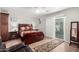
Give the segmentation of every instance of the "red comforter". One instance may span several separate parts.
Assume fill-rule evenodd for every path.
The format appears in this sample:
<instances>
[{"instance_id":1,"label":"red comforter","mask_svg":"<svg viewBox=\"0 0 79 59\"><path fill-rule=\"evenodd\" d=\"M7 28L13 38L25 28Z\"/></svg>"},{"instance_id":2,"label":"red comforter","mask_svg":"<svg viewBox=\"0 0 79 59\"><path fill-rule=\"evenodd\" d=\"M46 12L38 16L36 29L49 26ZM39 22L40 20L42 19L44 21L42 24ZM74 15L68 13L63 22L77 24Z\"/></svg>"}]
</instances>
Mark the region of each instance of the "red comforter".
<instances>
[{"instance_id":1,"label":"red comforter","mask_svg":"<svg viewBox=\"0 0 79 59\"><path fill-rule=\"evenodd\" d=\"M37 31L23 31L25 32L21 32L22 41L26 44L29 44L40 41L41 40L43 40L44 36L43 32Z\"/></svg>"}]
</instances>

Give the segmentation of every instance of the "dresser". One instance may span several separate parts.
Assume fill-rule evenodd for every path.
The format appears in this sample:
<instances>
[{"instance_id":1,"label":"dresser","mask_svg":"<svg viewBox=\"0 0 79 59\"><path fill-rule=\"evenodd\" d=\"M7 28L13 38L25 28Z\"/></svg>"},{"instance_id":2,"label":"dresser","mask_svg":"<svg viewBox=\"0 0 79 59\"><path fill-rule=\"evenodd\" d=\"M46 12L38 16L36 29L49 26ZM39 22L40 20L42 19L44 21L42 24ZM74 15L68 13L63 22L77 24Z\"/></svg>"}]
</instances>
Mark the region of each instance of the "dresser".
<instances>
[{"instance_id":1,"label":"dresser","mask_svg":"<svg viewBox=\"0 0 79 59\"><path fill-rule=\"evenodd\" d=\"M9 32L9 37L10 41L12 39L18 39L19 37L18 32L16 31L12 31L14 32Z\"/></svg>"}]
</instances>

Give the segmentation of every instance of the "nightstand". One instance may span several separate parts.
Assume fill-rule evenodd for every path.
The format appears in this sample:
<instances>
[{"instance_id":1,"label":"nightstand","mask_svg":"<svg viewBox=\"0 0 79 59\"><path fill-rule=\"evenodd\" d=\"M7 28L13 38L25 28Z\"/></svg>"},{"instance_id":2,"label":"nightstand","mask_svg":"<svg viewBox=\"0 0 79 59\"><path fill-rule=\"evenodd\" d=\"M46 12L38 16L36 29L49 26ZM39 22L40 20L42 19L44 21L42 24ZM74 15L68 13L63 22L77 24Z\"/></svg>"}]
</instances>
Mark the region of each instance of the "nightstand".
<instances>
[{"instance_id":1,"label":"nightstand","mask_svg":"<svg viewBox=\"0 0 79 59\"><path fill-rule=\"evenodd\" d=\"M9 39L18 39L19 38L18 33L19 32L15 31L13 32L9 32Z\"/></svg>"}]
</instances>

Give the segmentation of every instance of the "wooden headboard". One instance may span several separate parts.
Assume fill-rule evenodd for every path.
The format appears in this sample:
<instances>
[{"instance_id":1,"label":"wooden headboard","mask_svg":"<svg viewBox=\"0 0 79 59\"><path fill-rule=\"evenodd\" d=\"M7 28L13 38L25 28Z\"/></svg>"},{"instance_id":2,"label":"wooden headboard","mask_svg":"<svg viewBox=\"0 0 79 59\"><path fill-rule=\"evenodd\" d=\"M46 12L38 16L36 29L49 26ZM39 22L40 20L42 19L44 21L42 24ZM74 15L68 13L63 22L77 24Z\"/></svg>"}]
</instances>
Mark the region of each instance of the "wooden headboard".
<instances>
[{"instance_id":1,"label":"wooden headboard","mask_svg":"<svg viewBox=\"0 0 79 59\"><path fill-rule=\"evenodd\" d=\"M34 29L33 28L32 24L19 24L18 27L18 32L20 32L22 30L26 31L30 30Z\"/></svg>"}]
</instances>

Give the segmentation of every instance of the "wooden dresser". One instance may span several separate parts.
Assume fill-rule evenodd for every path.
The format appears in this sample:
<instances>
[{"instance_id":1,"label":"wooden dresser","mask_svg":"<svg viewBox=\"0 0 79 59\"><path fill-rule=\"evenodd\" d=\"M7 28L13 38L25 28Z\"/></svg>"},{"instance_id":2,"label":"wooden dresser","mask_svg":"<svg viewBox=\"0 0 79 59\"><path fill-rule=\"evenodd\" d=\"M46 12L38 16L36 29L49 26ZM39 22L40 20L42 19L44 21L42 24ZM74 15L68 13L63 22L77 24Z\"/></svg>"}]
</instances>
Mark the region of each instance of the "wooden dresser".
<instances>
[{"instance_id":1,"label":"wooden dresser","mask_svg":"<svg viewBox=\"0 0 79 59\"><path fill-rule=\"evenodd\" d=\"M9 32L9 37L10 41L12 39L18 39L19 37L18 32L16 31L12 32Z\"/></svg>"},{"instance_id":2,"label":"wooden dresser","mask_svg":"<svg viewBox=\"0 0 79 59\"><path fill-rule=\"evenodd\" d=\"M2 41L7 41L8 39L8 18L9 14L7 13L0 13L0 36L2 37Z\"/></svg>"}]
</instances>

